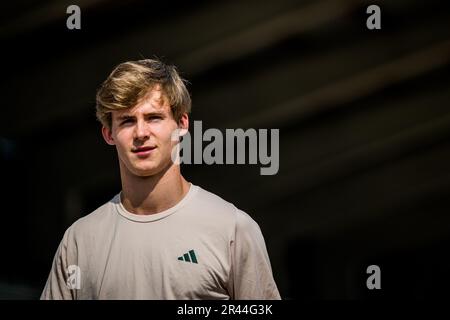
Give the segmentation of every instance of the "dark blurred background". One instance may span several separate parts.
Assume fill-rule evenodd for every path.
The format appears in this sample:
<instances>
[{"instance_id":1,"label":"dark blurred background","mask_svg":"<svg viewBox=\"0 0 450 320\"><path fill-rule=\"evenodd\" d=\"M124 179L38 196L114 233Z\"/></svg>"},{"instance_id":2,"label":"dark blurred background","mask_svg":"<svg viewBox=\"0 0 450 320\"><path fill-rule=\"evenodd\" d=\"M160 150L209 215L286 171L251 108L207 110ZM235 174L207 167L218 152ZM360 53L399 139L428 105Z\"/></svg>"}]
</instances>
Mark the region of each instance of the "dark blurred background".
<instances>
[{"instance_id":1,"label":"dark blurred background","mask_svg":"<svg viewBox=\"0 0 450 320\"><path fill-rule=\"evenodd\" d=\"M182 2L81 0L76 2L31 0L2 2L0 35L2 47L0 166L2 180L0 234L0 299L38 299L47 278L55 252L65 230L72 223L112 198L121 189L115 150L103 142L95 115L95 93L100 84L119 62L156 56L176 66L189 81L193 102L192 120L203 120L203 128L280 128L280 170L276 176L259 176L259 165L185 165L182 170L188 180L223 197L249 213L259 224L265 236L275 278L284 299L357 299L436 298L449 296L450 194L450 2L434 0L360 1L353 0L189 1ZM368 30L366 7L375 3L381 7L381 30ZM81 7L81 30L68 30L66 9L71 3ZM373 263L381 268L381 290L368 290L366 268Z\"/></svg>"}]
</instances>

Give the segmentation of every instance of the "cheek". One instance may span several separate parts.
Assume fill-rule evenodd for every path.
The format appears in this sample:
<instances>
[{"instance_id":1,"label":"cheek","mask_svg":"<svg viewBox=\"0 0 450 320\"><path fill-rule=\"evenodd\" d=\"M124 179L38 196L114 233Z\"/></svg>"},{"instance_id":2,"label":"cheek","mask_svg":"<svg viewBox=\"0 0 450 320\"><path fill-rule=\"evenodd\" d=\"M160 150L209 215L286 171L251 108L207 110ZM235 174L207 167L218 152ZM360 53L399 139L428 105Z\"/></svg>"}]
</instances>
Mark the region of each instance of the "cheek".
<instances>
[{"instance_id":1,"label":"cheek","mask_svg":"<svg viewBox=\"0 0 450 320\"><path fill-rule=\"evenodd\" d=\"M129 138L129 133L125 130L120 130L116 135L115 139L117 144L121 146L125 146L126 145Z\"/></svg>"},{"instance_id":2,"label":"cheek","mask_svg":"<svg viewBox=\"0 0 450 320\"><path fill-rule=\"evenodd\" d=\"M169 126L171 127L159 128L162 130L158 130L157 133L155 133L158 137L159 140L163 142L166 146L170 146L172 143L172 135L177 128L176 126Z\"/></svg>"},{"instance_id":3,"label":"cheek","mask_svg":"<svg viewBox=\"0 0 450 320\"><path fill-rule=\"evenodd\" d=\"M116 146L117 149L120 154L124 154L125 155L129 149L127 138L126 134L124 132L120 132L115 138Z\"/></svg>"}]
</instances>

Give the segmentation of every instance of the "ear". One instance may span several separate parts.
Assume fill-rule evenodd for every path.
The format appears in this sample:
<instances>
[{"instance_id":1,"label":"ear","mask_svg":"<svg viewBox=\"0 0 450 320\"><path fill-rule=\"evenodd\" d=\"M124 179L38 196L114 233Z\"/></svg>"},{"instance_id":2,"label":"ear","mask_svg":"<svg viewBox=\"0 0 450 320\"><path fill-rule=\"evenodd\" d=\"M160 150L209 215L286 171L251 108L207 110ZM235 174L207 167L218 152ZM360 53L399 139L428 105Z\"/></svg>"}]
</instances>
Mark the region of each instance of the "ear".
<instances>
[{"instance_id":1,"label":"ear","mask_svg":"<svg viewBox=\"0 0 450 320\"><path fill-rule=\"evenodd\" d=\"M112 135L112 130L104 126L102 126L102 133L103 137L107 144L111 145L115 145L115 143L114 139Z\"/></svg>"},{"instance_id":2,"label":"ear","mask_svg":"<svg viewBox=\"0 0 450 320\"><path fill-rule=\"evenodd\" d=\"M180 136L183 136L188 132L189 128L189 117L187 113L183 113L179 121L178 126L180 130Z\"/></svg>"}]
</instances>

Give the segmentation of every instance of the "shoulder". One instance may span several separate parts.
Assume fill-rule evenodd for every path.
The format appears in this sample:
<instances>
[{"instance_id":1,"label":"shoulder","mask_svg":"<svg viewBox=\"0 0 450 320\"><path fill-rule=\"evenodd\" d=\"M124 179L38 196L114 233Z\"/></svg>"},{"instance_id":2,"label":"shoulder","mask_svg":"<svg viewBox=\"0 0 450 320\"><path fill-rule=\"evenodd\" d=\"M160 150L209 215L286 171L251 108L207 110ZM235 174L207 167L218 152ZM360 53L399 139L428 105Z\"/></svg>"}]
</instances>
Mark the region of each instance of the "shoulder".
<instances>
[{"instance_id":1,"label":"shoulder","mask_svg":"<svg viewBox=\"0 0 450 320\"><path fill-rule=\"evenodd\" d=\"M218 195L211 192L199 186L196 186L197 190L196 191L196 204L204 206L209 209L216 209L213 211L224 211L232 214L236 210L237 210L234 204L224 199Z\"/></svg>"},{"instance_id":2,"label":"shoulder","mask_svg":"<svg viewBox=\"0 0 450 320\"><path fill-rule=\"evenodd\" d=\"M106 228L110 227L111 223L113 223L114 211L116 208L117 202L119 198L119 194L113 197L113 198L85 216L82 217L77 220L67 229L64 237L76 240L76 238L93 236Z\"/></svg>"},{"instance_id":3,"label":"shoulder","mask_svg":"<svg viewBox=\"0 0 450 320\"><path fill-rule=\"evenodd\" d=\"M209 216L219 220L215 221L225 220L232 223L238 229L244 230L248 230L259 229L257 222L246 212L240 209L230 202L215 194L200 187L196 187L198 188L196 200L199 207L203 208Z\"/></svg>"}]
</instances>

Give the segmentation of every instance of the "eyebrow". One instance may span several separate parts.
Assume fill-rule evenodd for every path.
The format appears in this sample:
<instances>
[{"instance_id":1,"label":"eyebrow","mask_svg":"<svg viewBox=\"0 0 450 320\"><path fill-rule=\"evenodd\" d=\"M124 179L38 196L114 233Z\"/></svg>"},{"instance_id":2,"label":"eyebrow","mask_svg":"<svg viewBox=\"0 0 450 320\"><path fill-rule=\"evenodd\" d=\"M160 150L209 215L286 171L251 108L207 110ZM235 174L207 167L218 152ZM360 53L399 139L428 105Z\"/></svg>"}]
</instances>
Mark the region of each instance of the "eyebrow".
<instances>
[{"instance_id":1,"label":"eyebrow","mask_svg":"<svg viewBox=\"0 0 450 320\"><path fill-rule=\"evenodd\" d=\"M132 119L137 118L133 115L130 115L126 114L124 115L118 116L117 120L121 121L124 120ZM151 113L146 113L145 112L144 117L153 116L165 116L165 113L161 112L149 112Z\"/></svg>"}]
</instances>

